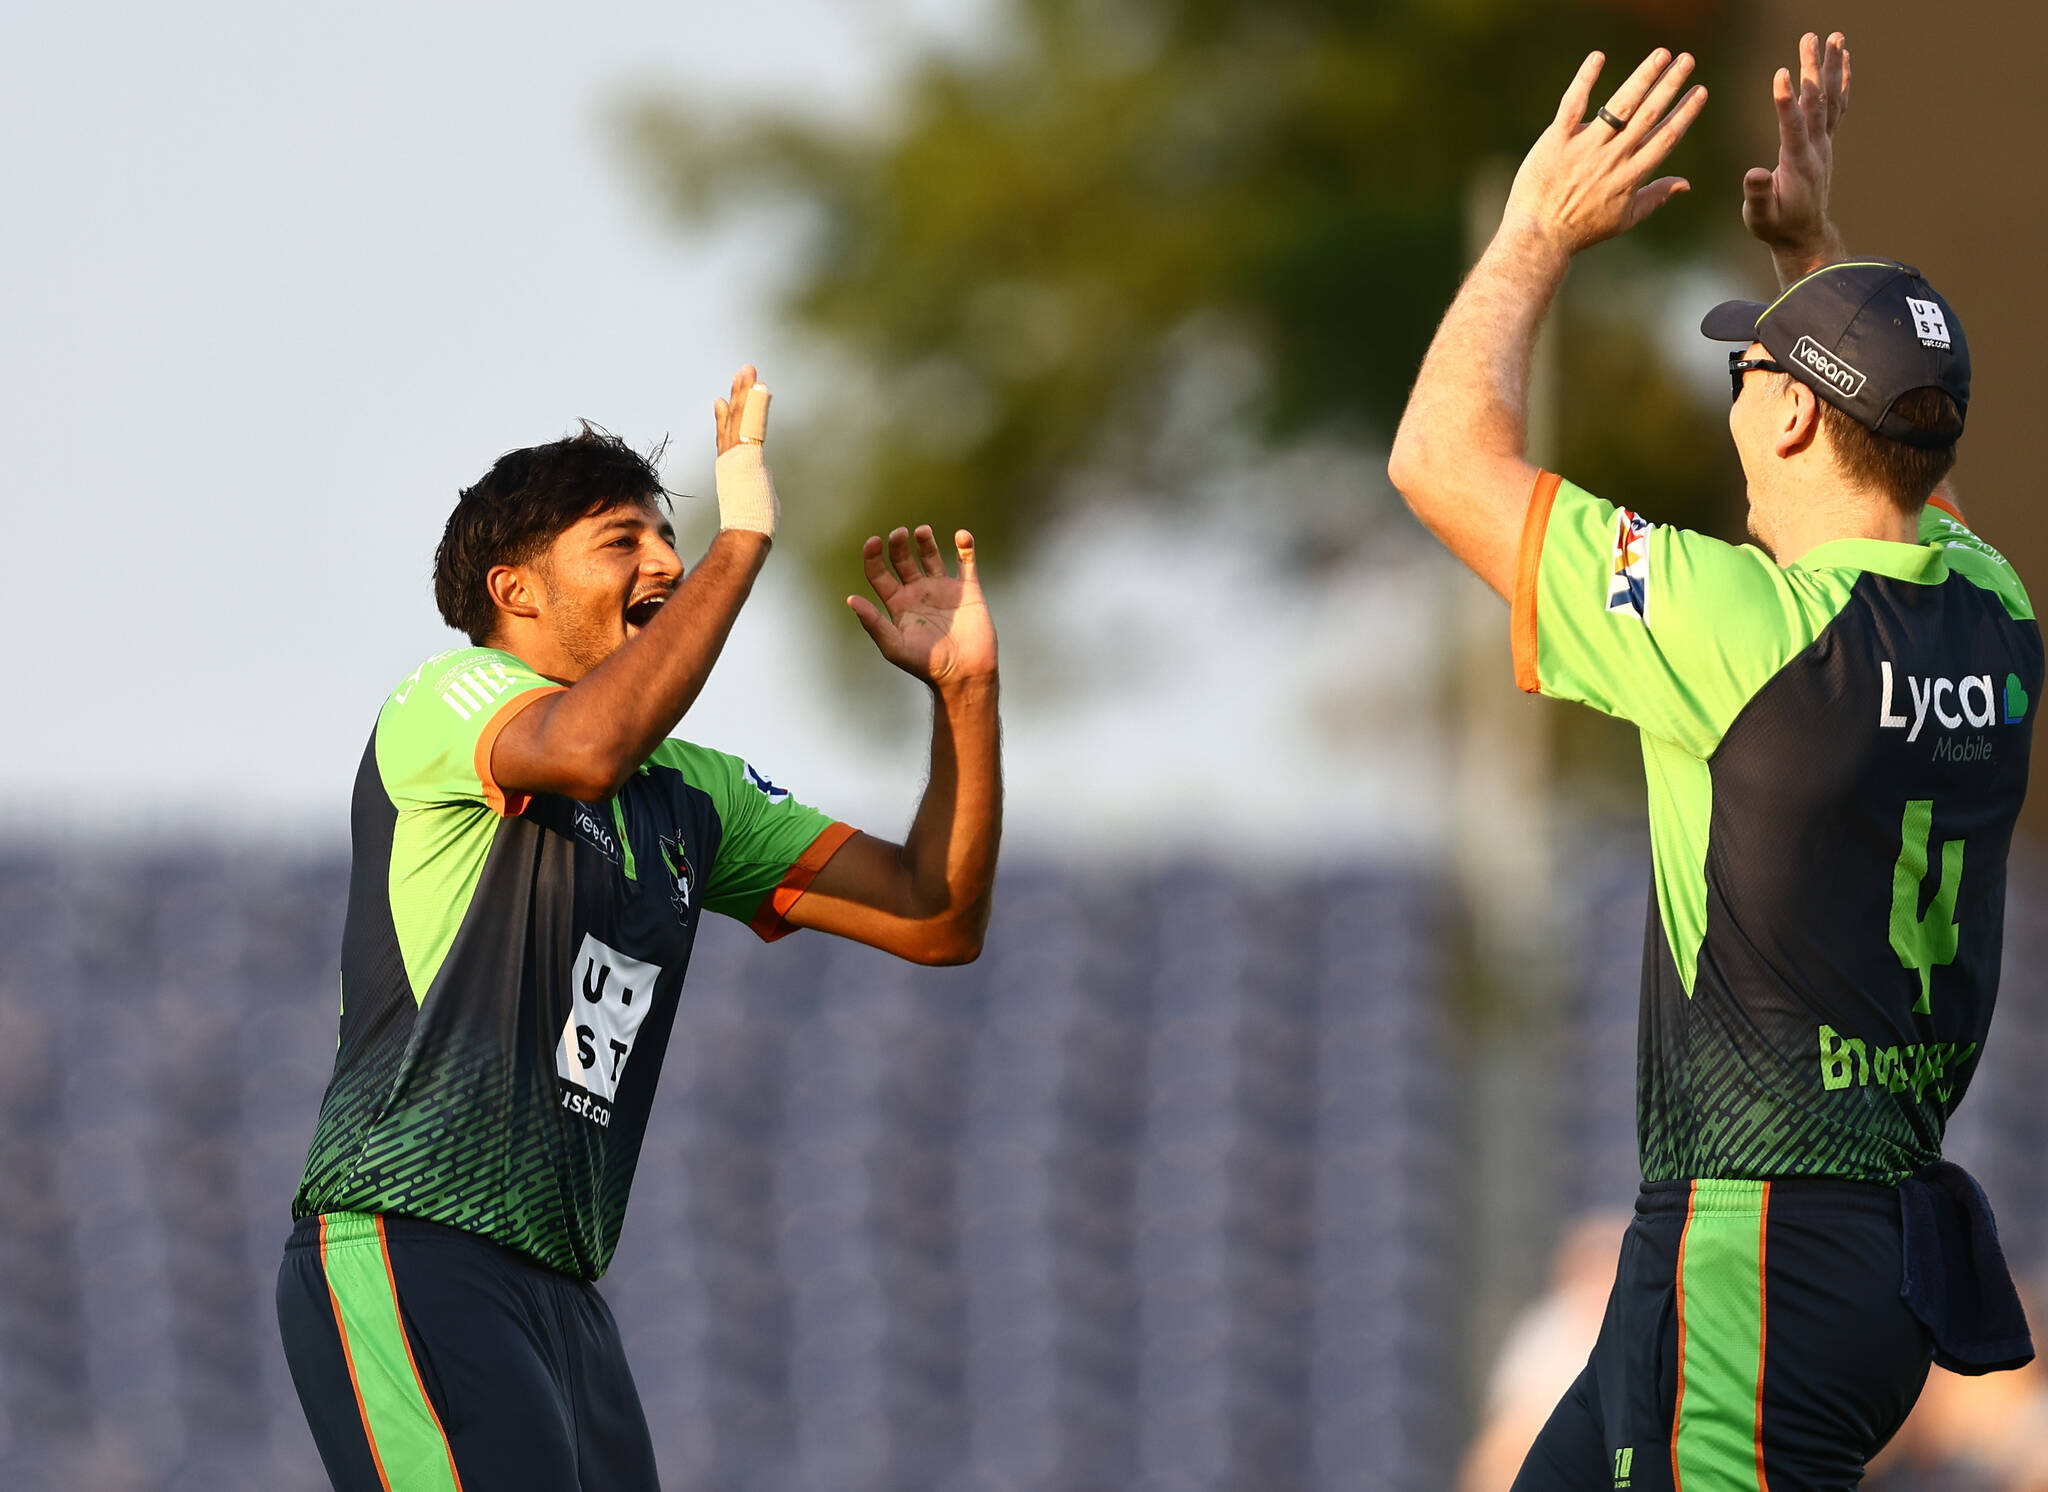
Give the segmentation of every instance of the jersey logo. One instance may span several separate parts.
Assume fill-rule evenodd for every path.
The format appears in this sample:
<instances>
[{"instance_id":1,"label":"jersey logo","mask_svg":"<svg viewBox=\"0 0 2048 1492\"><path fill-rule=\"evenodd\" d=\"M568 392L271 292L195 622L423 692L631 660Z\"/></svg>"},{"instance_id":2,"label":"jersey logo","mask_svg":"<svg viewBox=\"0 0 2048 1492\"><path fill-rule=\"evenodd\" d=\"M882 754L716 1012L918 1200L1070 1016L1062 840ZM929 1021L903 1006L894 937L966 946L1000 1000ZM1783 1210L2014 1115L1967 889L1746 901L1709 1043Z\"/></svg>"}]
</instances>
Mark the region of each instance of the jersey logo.
<instances>
[{"instance_id":1,"label":"jersey logo","mask_svg":"<svg viewBox=\"0 0 2048 1492\"><path fill-rule=\"evenodd\" d=\"M671 902L679 917L687 922L693 889L694 871L688 859L686 848L679 833L673 837L663 837L660 843L664 863L672 879Z\"/></svg>"},{"instance_id":2,"label":"jersey logo","mask_svg":"<svg viewBox=\"0 0 2048 1492\"><path fill-rule=\"evenodd\" d=\"M562 1107L603 1128L609 1125L613 1103L630 1056L637 1030L653 1004L655 987L662 973L660 966L633 959L586 934L571 968L571 1009L556 1051L557 1073L563 1084Z\"/></svg>"},{"instance_id":3,"label":"jersey logo","mask_svg":"<svg viewBox=\"0 0 2048 1492\"><path fill-rule=\"evenodd\" d=\"M621 858L618 842L610 828L602 823L587 806L580 803L575 805L572 818L574 827L585 841L593 846L612 864L619 865Z\"/></svg>"},{"instance_id":4,"label":"jersey logo","mask_svg":"<svg viewBox=\"0 0 2048 1492\"><path fill-rule=\"evenodd\" d=\"M1649 535L1654 526L1652 522L1625 509L1618 509L1616 516L1616 530L1610 554L1606 611L1631 614L1639 621L1647 622L1647 589L1649 577Z\"/></svg>"},{"instance_id":5,"label":"jersey logo","mask_svg":"<svg viewBox=\"0 0 2048 1492\"><path fill-rule=\"evenodd\" d=\"M1791 351L1791 358L1802 364L1846 398L1854 399L1867 381L1865 374L1822 347L1810 336L1802 336Z\"/></svg>"},{"instance_id":6,"label":"jersey logo","mask_svg":"<svg viewBox=\"0 0 2048 1492\"><path fill-rule=\"evenodd\" d=\"M1942 308L1938 303L1907 297L1907 304L1915 320L1916 334L1924 346L1946 350L1951 347L1950 333Z\"/></svg>"},{"instance_id":7,"label":"jersey logo","mask_svg":"<svg viewBox=\"0 0 2048 1492\"><path fill-rule=\"evenodd\" d=\"M1931 714L1942 730L1991 727L1998 719L1998 697L1991 674L1965 676L1961 680L1903 675L1913 715L1910 722L1904 712L1908 699L1896 697L1892 663L1880 660L1880 729L1907 729L1906 742L1916 742ZM2006 675L2004 723L2012 724L2024 719L2029 700L2016 674Z\"/></svg>"},{"instance_id":8,"label":"jersey logo","mask_svg":"<svg viewBox=\"0 0 2048 1492\"><path fill-rule=\"evenodd\" d=\"M750 763L745 765L745 776L750 783L773 803L779 804L790 796L788 792L776 785Z\"/></svg>"},{"instance_id":9,"label":"jersey logo","mask_svg":"<svg viewBox=\"0 0 2048 1492\"><path fill-rule=\"evenodd\" d=\"M1824 1091L1839 1091L1852 1087L1882 1087L1893 1093L1911 1093L1915 1102L1923 1102L1930 1089L1940 1103L1951 1102L1962 1068L1978 1051L1978 1043L1915 1043L1888 1047L1838 1033L1832 1026L1822 1023L1818 1028L1821 1080Z\"/></svg>"},{"instance_id":10,"label":"jersey logo","mask_svg":"<svg viewBox=\"0 0 2048 1492\"><path fill-rule=\"evenodd\" d=\"M515 686L503 663L492 662L463 670L442 681L438 692L442 700L464 722L489 708L498 698L511 691Z\"/></svg>"}]
</instances>

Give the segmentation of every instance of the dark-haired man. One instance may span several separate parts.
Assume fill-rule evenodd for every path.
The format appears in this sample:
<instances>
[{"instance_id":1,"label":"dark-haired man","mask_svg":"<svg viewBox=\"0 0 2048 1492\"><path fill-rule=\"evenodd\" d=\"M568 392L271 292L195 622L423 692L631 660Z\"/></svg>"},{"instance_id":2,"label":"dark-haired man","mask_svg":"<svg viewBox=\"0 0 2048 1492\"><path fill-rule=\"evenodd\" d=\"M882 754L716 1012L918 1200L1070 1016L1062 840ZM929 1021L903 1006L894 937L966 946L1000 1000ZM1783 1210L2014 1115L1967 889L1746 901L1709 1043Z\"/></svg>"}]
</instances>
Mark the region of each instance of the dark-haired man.
<instances>
[{"instance_id":1,"label":"dark-haired man","mask_svg":"<svg viewBox=\"0 0 2048 1492\"><path fill-rule=\"evenodd\" d=\"M1773 302L1717 306L1702 330L1742 345L1731 356L1731 432L1748 482L1750 547L1656 524L1528 464L1523 455L1526 384L1534 334L1575 253L1627 230L1687 187L1675 176L1648 180L1705 105L1688 57L1654 52L1589 119L1601 57L1590 56L1518 173L1501 227L1441 324L1400 427L1389 472L1423 521L1510 602L1517 682L1634 721L1642 731L1655 877L1644 964L1637 1090L1643 1185L1596 1350L1529 1453L1517 1489L1851 1488L1916 1400L1931 1358L1968 1373L2020 1365L2033 1353L1980 1190L1940 1155L1944 1126L1975 1073L1999 979L2006 852L2024 791L2043 644L2023 587L2002 558L1931 497L1952 463L1969 395L1969 358L1956 314L1915 270L1885 259L1845 260L1825 213L1834 128L1848 97L1849 58L1841 37L1802 39L1800 77L1776 76L1780 163L1745 179L1744 221L1771 247L1786 291Z\"/></svg>"},{"instance_id":2,"label":"dark-haired man","mask_svg":"<svg viewBox=\"0 0 2048 1492\"><path fill-rule=\"evenodd\" d=\"M508 454L460 498L437 554L435 588L442 615L475 645L431 657L386 699L355 784L353 868L342 961L339 1051L298 1195L277 1297L287 1358L329 1476L340 1489L654 1489L651 1442L611 1315L592 1285L612 1257L693 939L706 909L746 921L763 939L819 928L931 965L974 959L988 919L1000 821L996 637L977 581L972 536L955 534L961 572L952 576L928 527L867 540L863 563L880 603L848 599L885 658L929 685L934 698L930 780L905 843L888 843L829 820L740 759L668 736L703 684L773 540L779 512L764 453L766 393L747 367L716 406L720 530L700 564L684 574L652 464L600 431Z\"/></svg>"}]
</instances>

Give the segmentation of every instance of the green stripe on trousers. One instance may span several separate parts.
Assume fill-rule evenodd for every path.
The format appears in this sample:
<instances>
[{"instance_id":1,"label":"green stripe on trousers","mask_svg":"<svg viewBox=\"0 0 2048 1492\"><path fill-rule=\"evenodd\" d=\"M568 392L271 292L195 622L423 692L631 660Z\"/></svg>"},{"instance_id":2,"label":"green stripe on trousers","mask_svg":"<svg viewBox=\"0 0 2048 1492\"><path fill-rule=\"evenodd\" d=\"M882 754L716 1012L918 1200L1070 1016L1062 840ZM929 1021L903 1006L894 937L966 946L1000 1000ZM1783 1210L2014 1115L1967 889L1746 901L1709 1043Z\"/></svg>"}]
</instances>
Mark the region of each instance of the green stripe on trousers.
<instances>
[{"instance_id":1,"label":"green stripe on trousers","mask_svg":"<svg viewBox=\"0 0 2048 1492\"><path fill-rule=\"evenodd\" d=\"M385 1485L395 1492L461 1492L451 1450L418 1374L403 1329L383 1235L376 1217L339 1213L321 1216L321 1257L365 1427Z\"/></svg>"},{"instance_id":2,"label":"green stripe on trousers","mask_svg":"<svg viewBox=\"0 0 2048 1492\"><path fill-rule=\"evenodd\" d=\"M1723 1492L1727 1489L1764 1489L1759 1418L1765 1329L1764 1266L1769 1183L1748 1181L1695 1180L1678 1259L1679 1384L1672 1443L1674 1481L1680 1492Z\"/></svg>"}]
</instances>

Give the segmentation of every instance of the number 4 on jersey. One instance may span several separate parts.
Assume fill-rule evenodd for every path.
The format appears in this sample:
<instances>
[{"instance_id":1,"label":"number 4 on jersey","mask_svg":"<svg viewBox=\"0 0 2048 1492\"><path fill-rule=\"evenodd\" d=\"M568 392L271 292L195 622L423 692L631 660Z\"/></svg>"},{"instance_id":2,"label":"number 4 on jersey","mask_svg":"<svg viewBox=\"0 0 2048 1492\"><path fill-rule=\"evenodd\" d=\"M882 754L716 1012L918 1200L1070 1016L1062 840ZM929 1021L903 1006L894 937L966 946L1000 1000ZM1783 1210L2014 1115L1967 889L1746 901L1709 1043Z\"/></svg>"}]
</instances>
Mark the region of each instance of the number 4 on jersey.
<instances>
[{"instance_id":1,"label":"number 4 on jersey","mask_svg":"<svg viewBox=\"0 0 2048 1492\"><path fill-rule=\"evenodd\" d=\"M1894 890L1890 919L1890 941L1903 966L1919 973L1920 991L1913 1013L1930 1013L1931 968L1953 962L1958 952L1960 930L1953 917L1966 846L1959 838L1943 844L1940 883L1924 917L1919 911L1921 892L1929 867L1928 843L1932 826L1932 800L1913 800L1906 803L1901 833L1902 847L1894 872Z\"/></svg>"}]
</instances>

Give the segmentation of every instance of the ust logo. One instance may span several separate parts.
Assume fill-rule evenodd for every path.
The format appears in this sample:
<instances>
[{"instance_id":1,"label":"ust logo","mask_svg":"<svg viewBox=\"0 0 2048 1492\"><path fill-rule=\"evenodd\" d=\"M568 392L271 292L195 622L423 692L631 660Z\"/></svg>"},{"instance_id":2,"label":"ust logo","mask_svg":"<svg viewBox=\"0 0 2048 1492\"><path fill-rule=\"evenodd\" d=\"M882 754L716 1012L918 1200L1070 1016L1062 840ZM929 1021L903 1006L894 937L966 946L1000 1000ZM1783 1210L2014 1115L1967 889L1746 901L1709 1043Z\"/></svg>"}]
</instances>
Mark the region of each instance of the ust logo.
<instances>
[{"instance_id":1,"label":"ust logo","mask_svg":"<svg viewBox=\"0 0 2048 1492\"><path fill-rule=\"evenodd\" d=\"M1633 1447L1623 1447L1616 1450L1613 1455L1613 1484L1616 1489L1623 1489L1631 1487L1633 1452Z\"/></svg>"},{"instance_id":2,"label":"ust logo","mask_svg":"<svg viewBox=\"0 0 2048 1492\"><path fill-rule=\"evenodd\" d=\"M1907 304L1915 319L1915 332L1924 346L1941 349L1951 348L1950 333L1942 308L1938 303L1907 297Z\"/></svg>"},{"instance_id":3,"label":"ust logo","mask_svg":"<svg viewBox=\"0 0 2048 1492\"><path fill-rule=\"evenodd\" d=\"M571 1088L564 1095L563 1105L603 1126L609 1122L610 1110L632 1050L635 1035L652 1004L655 987L662 971L658 966L631 958L587 934L572 966L572 1008L556 1049L557 1076Z\"/></svg>"}]
</instances>

